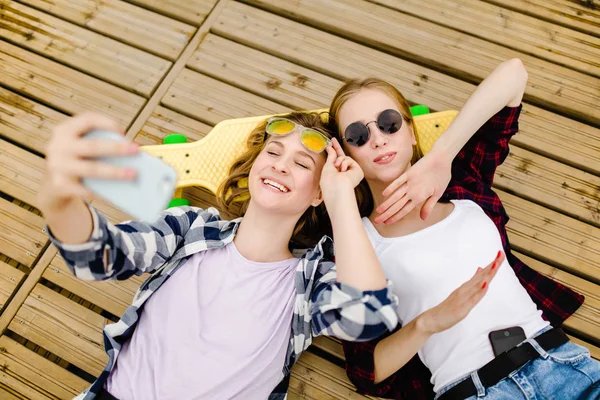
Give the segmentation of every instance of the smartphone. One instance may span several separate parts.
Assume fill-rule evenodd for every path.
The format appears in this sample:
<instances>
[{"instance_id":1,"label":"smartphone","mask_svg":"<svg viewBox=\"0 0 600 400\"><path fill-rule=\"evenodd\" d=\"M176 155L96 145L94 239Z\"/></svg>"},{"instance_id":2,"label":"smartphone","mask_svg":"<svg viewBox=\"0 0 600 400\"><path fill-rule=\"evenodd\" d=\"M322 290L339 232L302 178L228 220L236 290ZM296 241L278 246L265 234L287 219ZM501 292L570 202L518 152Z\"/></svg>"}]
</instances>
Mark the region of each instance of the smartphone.
<instances>
[{"instance_id":1,"label":"smartphone","mask_svg":"<svg viewBox=\"0 0 600 400\"><path fill-rule=\"evenodd\" d=\"M520 327L517 326L490 332L489 337L495 356L497 356L502 353L509 350L526 340L526 336L523 329Z\"/></svg>"},{"instance_id":2,"label":"smartphone","mask_svg":"<svg viewBox=\"0 0 600 400\"><path fill-rule=\"evenodd\" d=\"M111 157L99 158L99 161L122 167L133 168L137 173L136 179L132 181L126 181L90 178L83 179L83 184L92 192L134 218L140 220L151 222L156 220L172 198L176 187L177 175L175 169L159 159L140 150L138 154L130 156ZM94 130L86 134L84 138L121 141L128 141L125 137L117 133L101 130Z\"/></svg>"}]
</instances>

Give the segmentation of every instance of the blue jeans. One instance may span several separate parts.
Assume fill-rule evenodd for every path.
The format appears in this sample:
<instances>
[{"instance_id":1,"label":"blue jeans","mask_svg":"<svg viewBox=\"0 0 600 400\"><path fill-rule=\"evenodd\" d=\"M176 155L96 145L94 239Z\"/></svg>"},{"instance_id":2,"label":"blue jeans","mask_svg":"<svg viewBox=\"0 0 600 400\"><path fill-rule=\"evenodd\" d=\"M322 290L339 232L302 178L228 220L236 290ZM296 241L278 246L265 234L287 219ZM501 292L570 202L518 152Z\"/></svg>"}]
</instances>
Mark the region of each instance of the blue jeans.
<instances>
[{"instance_id":1,"label":"blue jeans","mask_svg":"<svg viewBox=\"0 0 600 400\"><path fill-rule=\"evenodd\" d=\"M467 376L444 387L437 393L436 398L461 382L471 377L479 393L465 400L507 400L594 400L600 398L600 363L590 357L589 351L585 348L570 342L551 350L547 352L538 345L534 338L526 340L541 354L538 358L529 362L493 386L486 389L481 383L476 371ZM551 326L539 332L538 335L551 328Z\"/></svg>"}]
</instances>

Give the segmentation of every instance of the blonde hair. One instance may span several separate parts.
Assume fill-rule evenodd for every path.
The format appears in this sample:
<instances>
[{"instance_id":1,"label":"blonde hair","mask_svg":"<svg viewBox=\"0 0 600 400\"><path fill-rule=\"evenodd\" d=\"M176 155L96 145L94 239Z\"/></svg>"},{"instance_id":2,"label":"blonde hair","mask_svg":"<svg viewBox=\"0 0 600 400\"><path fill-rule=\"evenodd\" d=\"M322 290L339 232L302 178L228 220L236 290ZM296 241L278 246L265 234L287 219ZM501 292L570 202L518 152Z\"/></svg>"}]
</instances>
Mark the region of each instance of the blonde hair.
<instances>
[{"instance_id":1,"label":"blonde hair","mask_svg":"<svg viewBox=\"0 0 600 400\"><path fill-rule=\"evenodd\" d=\"M329 110L329 122L330 128L335 138L341 143L343 143L343 134L339 129L339 113L343 105L351 98L358 93L364 90L377 90L385 94L395 101L403 117L404 121L412 127L415 135L418 139L418 136L410 109L410 105L398 89L387 82L377 78L368 78L363 80L355 79L347 81L336 93L331 103ZM364 178L355 189L356 196L361 216L368 216L372 213L374 206L373 196L365 179ZM413 145L413 154L410 165L414 165L423 155L421 148L417 145Z\"/></svg>"},{"instance_id":2,"label":"blonde hair","mask_svg":"<svg viewBox=\"0 0 600 400\"><path fill-rule=\"evenodd\" d=\"M247 149L231 166L228 176L217 191L217 203L220 209L227 214L234 216L244 216L250 201L250 194L247 180L253 164L264 148L267 141L268 135L265 131L268 120L264 120L250 134L247 141ZM308 208L299 219L294 230L291 240L301 245L312 246L324 235L333 235L327 212L323 203L318 206ZM319 131L329 138L333 137L325 121L327 116L313 112L293 112L288 114L280 116L306 127ZM321 154L326 156L325 151Z\"/></svg>"}]
</instances>

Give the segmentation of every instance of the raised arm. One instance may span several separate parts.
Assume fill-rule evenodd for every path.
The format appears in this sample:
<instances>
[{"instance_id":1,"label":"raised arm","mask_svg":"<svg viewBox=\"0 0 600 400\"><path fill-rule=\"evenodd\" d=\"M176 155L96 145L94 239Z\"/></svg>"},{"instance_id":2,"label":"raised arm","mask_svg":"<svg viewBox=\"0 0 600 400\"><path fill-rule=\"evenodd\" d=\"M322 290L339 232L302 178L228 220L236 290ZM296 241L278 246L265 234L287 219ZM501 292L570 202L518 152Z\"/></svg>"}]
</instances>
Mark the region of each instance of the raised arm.
<instances>
[{"instance_id":1,"label":"raised arm","mask_svg":"<svg viewBox=\"0 0 600 400\"><path fill-rule=\"evenodd\" d=\"M112 224L85 202L93 196L81 183L82 177L129 180L135 178L135 171L117 167L94 160L101 157L134 155L138 150L137 144L111 141L84 139L84 134L93 129L103 129L116 132L121 131L114 121L96 114L85 114L66 120L55 128L46 151L47 158L43 185L38 197L38 205L44 215L51 240L57 247L70 268L77 277L88 280L125 279L133 275L151 271L161 265L174 254L189 229L207 229L206 222L219 220L216 211L204 211L197 209L177 209L165 211L160 219L154 223L133 222L117 225Z\"/></svg>"},{"instance_id":2,"label":"raised arm","mask_svg":"<svg viewBox=\"0 0 600 400\"><path fill-rule=\"evenodd\" d=\"M457 116L448 128L434 144L432 151L444 151L451 161L481 126L493 116L505 107L519 107L527 84L528 75L524 66L520 59L515 58L502 63L484 79L465 103Z\"/></svg>"},{"instance_id":3,"label":"raised arm","mask_svg":"<svg viewBox=\"0 0 600 400\"><path fill-rule=\"evenodd\" d=\"M312 297L312 309L313 333L334 336L347 340L358 341L371 340L396 327L398 320L396 312L397 300L391 289L391 285L387 280L362 223L354 193L354 188L361 180L363 176L362 171L355 161L345 156L338 142L334 139L333 147L328 148L328 157L322 173L321 182L322 195L332 223L335 253L335 265L331 262L321 263Z\"/></svg>"}]
</instances>

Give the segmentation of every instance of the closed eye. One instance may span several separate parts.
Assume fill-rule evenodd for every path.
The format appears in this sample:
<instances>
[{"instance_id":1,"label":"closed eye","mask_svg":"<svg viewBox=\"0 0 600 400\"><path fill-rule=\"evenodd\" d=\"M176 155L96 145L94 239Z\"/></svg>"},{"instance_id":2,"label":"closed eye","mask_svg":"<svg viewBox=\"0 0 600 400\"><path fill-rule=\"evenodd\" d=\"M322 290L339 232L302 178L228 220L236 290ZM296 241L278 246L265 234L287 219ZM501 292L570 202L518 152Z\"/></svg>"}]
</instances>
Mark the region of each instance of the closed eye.
<instances>
[{"instance_id":1,"label":"closed eye","mask_svg":"<svg viewBox=\"0 0 600 400\"><path fill-rule=\"evenodd\" d=\"M309 170L310 168L306 165L302 163L298 162L296 162L296 164L305 169Z\"/></svg>"},{"instance_id":2,"label":"closed eye","mask_svg":"<svg viewBox=\"0 0 600 400\"><path fill-rule=\"evenodd\" d=\"M267 153L270 155L274 156L278 156L279 154L273 151L268 151Z\"/></svg>"}]
</instances>

